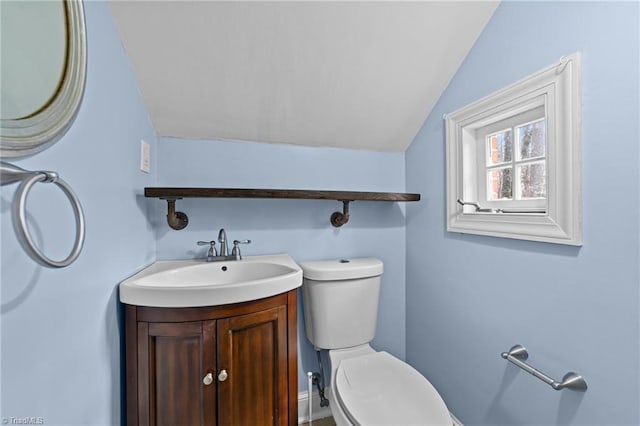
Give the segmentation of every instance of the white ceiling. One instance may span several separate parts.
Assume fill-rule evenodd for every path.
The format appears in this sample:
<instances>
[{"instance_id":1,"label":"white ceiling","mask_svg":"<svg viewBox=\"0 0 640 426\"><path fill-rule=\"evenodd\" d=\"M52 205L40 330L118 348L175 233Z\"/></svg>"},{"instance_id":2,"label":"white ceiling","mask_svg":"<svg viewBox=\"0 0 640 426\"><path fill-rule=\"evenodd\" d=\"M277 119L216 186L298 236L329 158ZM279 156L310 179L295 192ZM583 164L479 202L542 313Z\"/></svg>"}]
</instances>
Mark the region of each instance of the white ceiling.
<instances>
[{"instance_id":1,"label":"white ceiling","mask_svg":"<svg viewBox=\"0 0 640 426\"><path fill-rule=\"evenodd\" d=\"M242 140L387 151L405 151L497 7L498 1L429 1L413 2L393 1L327 2L297 1L115 1L110 4L115 21L155 129L159 135L186 138Z\"/></svg>"}]
</instances>

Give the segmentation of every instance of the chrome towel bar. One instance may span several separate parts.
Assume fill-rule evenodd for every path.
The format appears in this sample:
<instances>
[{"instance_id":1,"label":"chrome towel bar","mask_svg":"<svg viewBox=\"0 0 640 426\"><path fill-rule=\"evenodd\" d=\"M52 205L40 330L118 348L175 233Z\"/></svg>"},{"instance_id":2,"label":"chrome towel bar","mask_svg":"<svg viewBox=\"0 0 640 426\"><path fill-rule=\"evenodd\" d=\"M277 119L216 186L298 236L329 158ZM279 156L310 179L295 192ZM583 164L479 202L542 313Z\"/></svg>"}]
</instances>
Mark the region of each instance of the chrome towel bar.
<instances>
[{"instance_id":1,"label":"chrome towel bar","mask_svg":"<svg viewBox=\"0 0 640 426\"><path fill-rule=\"evenodd\" d=\"M21 244L29 256L42 265L54 268L66 267L76 260L81 251L84 242L85 228L84 214L79 200L69 185L54 172L48 171L28 171L8 163L0 162L0 185L5 185L20 182L13 205L13 219L16 232ZM37 182L52 183L58 186L69 200L74 212L76 228L76 236L74 245L70 253L65 259L58 261L50 259L35 246L28 229L26 215L26 198L32 186Z\"/></svg>"},{"instance_id":2,"label":"chrome towel bar","mask_svg":"<svg viewBox=\"0 0 640 426\"><path fill-rule=\"evenodd\" d=\"M587 390L587 385L583 377L573 372L566 373L560 383L525 362L528 358L528 351L521 345L515 345L507 352L501 353L501 357L505 359L534 376L546 383L556 390L569 389L583 392Z\"/></svg>"}]
</instances>

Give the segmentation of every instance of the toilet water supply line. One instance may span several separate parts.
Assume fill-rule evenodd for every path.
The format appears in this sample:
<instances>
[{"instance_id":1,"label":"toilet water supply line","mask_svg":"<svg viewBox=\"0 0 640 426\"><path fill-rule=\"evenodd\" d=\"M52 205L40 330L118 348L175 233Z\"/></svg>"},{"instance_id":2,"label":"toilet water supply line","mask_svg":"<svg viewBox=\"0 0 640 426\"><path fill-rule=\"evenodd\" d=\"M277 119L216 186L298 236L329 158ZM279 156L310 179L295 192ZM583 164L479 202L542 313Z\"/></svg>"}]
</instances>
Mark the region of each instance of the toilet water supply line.
<instances>
[{"instance_id":1,"label":"toilet water supply line","mask_svg":"<svg viewBox=\"0 0 640 426\"><path fill-rule=\"evenodd\" d=\"M317 387L319 395L320 401L320 407L325 407L329 406L329 400L325 396L324 389L325 391L324 374L323 365L320 350L316 350L318 364L319 366L319 372L313 373L313 382Z\"/></svg>"},{"instance_id":2,"label":"toilet water supply line","mask_svg":"<svg viewBox=\"0 0 640 426\"><path fill-rule=\"evenodd\" d=\"M311 426L312 422L312 397L313 377L313 373L311 372L307 372L308 382L308 413L309 423Z\"/></svg>"},{"instance_id":3,"label":"toilet water supply line","mask_svg":"<svg viewBox=\"0 0 640 426\"><path fill-rule=\"evenodd\" d=\"M308 382L308 402L309 420L309 424L312 424L312 390L314 385L317 387L319 395L320 401L320 407L325 407L329 406L329 400L325 397L324 388L324 374L323 367L320 350L316 349L317 359L319 367L319 372L307 372Z\"/></svg>"}]
</instances>

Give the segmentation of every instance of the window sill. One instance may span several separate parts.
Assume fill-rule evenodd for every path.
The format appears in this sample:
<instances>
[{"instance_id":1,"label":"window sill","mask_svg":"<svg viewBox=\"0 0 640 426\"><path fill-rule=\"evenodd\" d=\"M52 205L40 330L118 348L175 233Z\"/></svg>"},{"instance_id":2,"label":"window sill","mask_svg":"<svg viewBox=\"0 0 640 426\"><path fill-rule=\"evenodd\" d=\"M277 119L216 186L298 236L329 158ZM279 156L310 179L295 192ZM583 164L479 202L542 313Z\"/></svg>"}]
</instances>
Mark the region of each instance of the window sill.
<instances>
[{"instance_id":1,"label":"window sill","mask_svg":"<svg viewBox=\"0 0 640 426\"><path fill-rule=\"evenodd\" d=\"M506 238L523 239L535 241L579 246L583 244L580 237L576 239L576 235L580 235L581 221L575 220L571 221L575 229L567 230L547 214L539 213L462 213L453 216L448 222L447 231L451 232L466 233Z\"/></svg>"}]
</instances>

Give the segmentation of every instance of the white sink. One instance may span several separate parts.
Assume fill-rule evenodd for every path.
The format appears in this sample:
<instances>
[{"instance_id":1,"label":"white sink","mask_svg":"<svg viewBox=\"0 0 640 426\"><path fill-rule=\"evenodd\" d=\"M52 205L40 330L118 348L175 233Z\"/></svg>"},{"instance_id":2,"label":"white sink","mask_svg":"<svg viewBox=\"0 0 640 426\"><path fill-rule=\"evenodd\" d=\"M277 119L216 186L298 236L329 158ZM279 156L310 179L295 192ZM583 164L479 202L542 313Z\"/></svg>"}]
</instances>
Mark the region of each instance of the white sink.
<instances>
[{"instance_id":1,"label":"white sink","mask_svg":"<svg viewBox=\"0 0 640 426\"><path fill-rule=\"evenodd\" d=\"M249 301L280 294L301 286L302 282L302 270L288 254L248 256L239 261L206 262L202 260L158 261L119 284L120 299L123 303L141 306L164 307L186 307L209 306Z\"/></svg>"}]
</instances>

